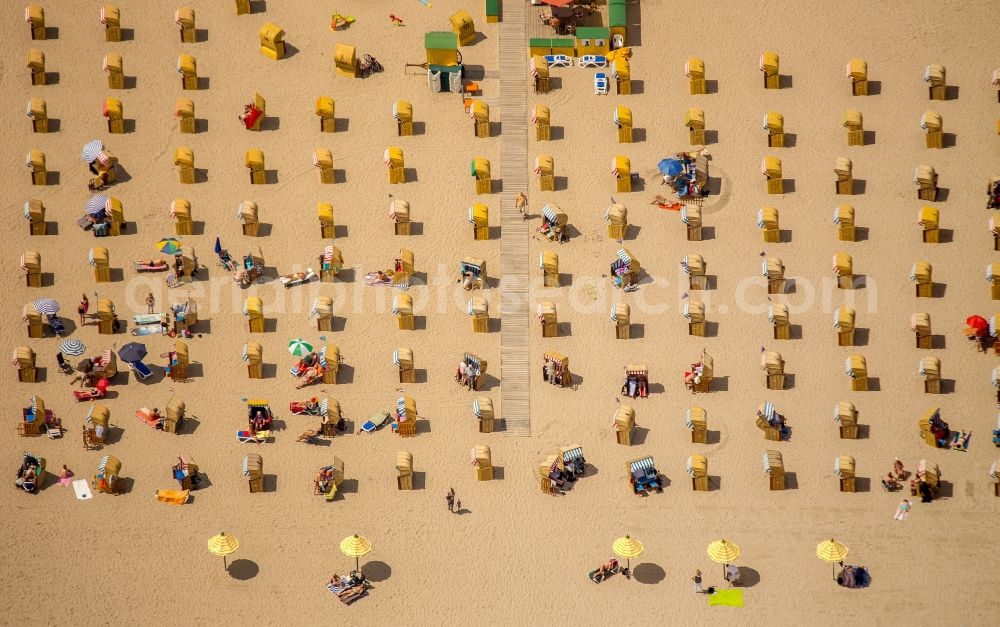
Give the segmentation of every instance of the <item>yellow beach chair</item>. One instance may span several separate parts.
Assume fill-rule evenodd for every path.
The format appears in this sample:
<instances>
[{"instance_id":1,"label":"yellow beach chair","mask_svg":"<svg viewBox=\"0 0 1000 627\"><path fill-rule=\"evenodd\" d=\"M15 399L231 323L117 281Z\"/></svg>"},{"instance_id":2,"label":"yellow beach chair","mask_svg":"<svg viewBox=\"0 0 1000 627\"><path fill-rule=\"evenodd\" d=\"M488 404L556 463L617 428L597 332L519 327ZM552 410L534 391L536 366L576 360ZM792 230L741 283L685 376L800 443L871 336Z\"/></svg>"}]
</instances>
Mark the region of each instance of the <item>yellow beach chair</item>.
<instances>
[{"instance_id":1,"label":"yellow beach chair","mask_svg":"<svg viewBox=\"0 0 1000 627\"><path fill-rule=\"evenodd\" d=\"M616 339L630 339L630 306L626 303L616 303L611 306L610 319L615 325L615 335Z\"/></svg>"},{"instance_id":2,"label":"yellow beach chair","mask_svg":"<svg viewBox=\"0 0 1000 627\"><path fill-rule=\"evenodd\" d=\"M182 89L187 90L197 90L199 87L198 82L196 58L189 54L183 53L178 57L177 66L177 72L181 74L182 84Z\"/></svg>"},{"instance_id":3,"label":"yellow beach chair","mask_svg":"<svg viewBox=\"0 0 1000 627\"><path fill-rule=\"evenodd\" d=\"M785 490L785 472L782 455L778 450L767 450L763 456L763 470L769 481L769 489L773 491Z\"/></svg>"},{"instance_id":4,"label":"yellow beach chair","mask_svg":"<svg viewBox=\"0 0 1000 627\"><path fill-rule=\"evenodd\" d=\"M24 202L23 212L23 216L29 223L29 235L45 235L47 230L45 219L46 210L44 205L41 200L35 199L30 199Z\"/></svg>"},{"instance_id":5,"label":"yellow beach chair","mask_svg":"<svg viewBox=\"0 0 1000 627\"><path fill-rule=\"evenodd\" d=\"M838 241L856 241L855 211L853 205L841 204L834 208L833 223L837 226L838 232Z\"/></svg>"},{"instance_id":6,"label":"yellow beach chair","mask_svg":"<svg viewBox=\"0 0 1000 627\"><path fill-rule=\"evenodd\" d=\"M757 218L757 227L763 231L763 238L765 243L775 243L780 242L779 217L778 210L772 207L763 207L758 211Z\"/></svg>"},{"instance_id":7,"label":"yellow beach chair","mask_svg":"<svg viewBox=\"0 0 1000 627\"><path fill-rule=\"evenodd\" d=\"M857 354L852 354L845 359L845 372L851 380L853 391L868 391L868 371L865 357Z\"/></svg>"},{"instance_id":8,"label":"yellow beach chair","mask_svg":"<svg viewBox=\"0 0 1000 627\"><path fill-rule=\"evenodd\" d=\"M537 315L542 327L542 337L558 337L557 309L555 303L548 301L540 301L537 306Z\"/></svg>"},{"instance_id":9,"label":"yellow beach chair","mask_svg":"<svg viewBox=\"0 0 1000 627\"><path fill-rule=\"evenodd\" d=\"M178 119L179 129L180 133L190 133L192 134L196 132L196 126L194 104L193 100L186 98L179 98L175 104L175 115Z\"/></svg>"},{"instance_id":10,"label":"yellow beach chair","mask_svg":"<svg viewBox=\"0 0 1000 627\"><path fill-rule=\"evenodd\" d=\"M551 126L550 111L549 107L542 105L534 105L531 117L531 123L535 129L535 135L536 141L547 141L551 140Z\"/></svg>"},{"instance_id":11,"label":"yellow beach chair","mask_svg":"<svg viewBox=\"0 0 1000 627\"><path fill-rule=\"evenodd\" d=\"M763 159L761 168L762 174L767 178L767 194L783 194L782 164L779 158L771 156L767 156Z\"/></svg>"},{"instance_id":12,"label":"yellow beach chair","mask_svg":"<svg viewBox=\"0 0 1000 627\"><path fill-rule=\"evenodd\" d=\"M837 281L837 287L840 289L854 289L854 283L853 260L850 254L841 252L835 254L832 259L832 271Z\"/></svg>"},{"instance_id":13,"label":"yellow beach chair","mask_svg":"<svg viewBox=\"0 0 1000 627\"><path fill-rule=\"evenodd\" d=\"M475 178L475 191L477 195L488 194L492 193L491 168L489 160L483 157L475 157L470 164L471 175Z\"/></svg>"},{"instance_id":14,"label":"yellow beach chair","mask_svg":"<svg viewBox=\"0 0 1000 627\"><path fill-rule=\"evenodd\" d=\"M260 51L267 57L276 60L283 58L286 52L284 39L285 33L283 29L272 23L268 22L259 28Z\"/></svg>"},{"instance_id":15,"label":"yellow beach chair","mask_svg":"<svg viewBox=\"0 0 1000 627\"><path fill-rule=\"evenodd\" d=\"M943 148L943 130L942 119L940 114L932 111L926 111L921 118L921 128L925 130L926 148Z\"/></svg>"},{"instance_id":16,"label":"yellow beach chair","mask_svg":"<svg viewBox=\"0 0 1000 627\"><path fill-rule=\"evenodd\" d=\"M263 151L258 148L250 148L245 155L245 167L249 170L250 180L250 184L266 184L266 175L264 155Z\"/></svg>"},{"instance_id":17,"label":"yellow beach chair","mask_svg":"<svg viewBox=\"0 0 1000 627\"><path fill-rule=\"evenodd\" d=\"M189 7L179 7L175 12L175 22L179 27L180 37L181 43L194 43L197 41L195 23L195 10Z\"/></svg>"},{"instance_id":18,"label":"yellow beach chair","mask_svg":"<svg viewBox=\"0 0 1000 627\"><path fill-rule=\"evenodd\" d=\"M477 100L472 103L469 114L474 122L474 136L478 138L487 138L491 136L490 127L490 110L488 104L480 100Z\"/></svg>"},{"instance_id":19,"label":"yellow beach chair","mask_svg":"<svg viewBox=\"0 0 1000 627\"><path fill-rule=\"evenodd\" d=\"M689 143L692 145L705 145L705 118L704 111L699 108L689 108L684 115L684 124L689 130Z\"/></svg>"},{"instance_id":20,"label":"yellow beach chair","mask_svg":"<svg viewBox=\"0 0 1000 627\"><path fill-rule=\"evenodd\" d=\"M242 357L243 361L247 366L248 378L253 379L263 379L262 371L263 367L262 356L262 347L259 343L253 342L249 342L244 345L242 352Z\"/></svg>"},{"instance_id":21,"label":"yellow beach chair","mask_svg":"<svg viewBox=\"0 0 1000 627\"><path fill-rule=\"evenodd\" d=\"M30 98L27 107L27 116L31 121L32 127L32 131L36 133L45 133L49 132L49 119L47 115L47 104L45 100L40 98Z\"/></svg>"},{"instance_id":22,"label":"yellow beach chair","mask_svg":"<svg viewBox=\"0 0 1000 627\"><path fill-rule=\"evenodd\" d=\"M923 261L918 261L912 266L910 277L911 281L915 284L916 297L932 298L933 294L934 286L932 278L932 266L929 262Z\"/></svg>"},{"instance_id":23,"label":"yellow beach chair","mask_svg":"<svg viewBox=\"0 0 1000 627\"><path fill-rule=\"evenodd\" d=\"M631 109L621 106L617 106L614 111L613 118L614 123L618 131L618 143L633 143L633 117Z\"/></svg>"},{"instance_id":24,"label":"yellow beach chair","mask_svg":"<svg viewBox=\"0 0 1000 627\"><path fill-rule=\"evenodd\" d=\"M334 59L335 73L338 75L353 78L358 77L358 66L355 47L345 44L337 43L334 52Z\"/></svg>"},{"instance_id":25,"label":"yellow beach chair","mask_svg":"<svg viewBox=\"0 0 1000 627\"><path fill-rule=\"evenodd\" d=\"M785 292L785 267L779 257L767 257L762 260L762 276L764 276L767 282L767 294L780 294Z\"/></svg>"},{"instance_id":26,"label":"yellow beach chair","mask_svg":"<svg viewBox=\"0 0 1000 627\"><path fill-rule=\"evenodd\" d=\"M554 161L552 155L538 155L535 160L534 172L539 178L539 191L555 191Z\"/></svg>"},{"instance_id":27,"label":"yellow beach chair","mask_svg":"<svg viewBox=\"0 0 1000 627\"><path fill-rule=\"evenodd\" d=\"M764 115L763 127L768 133L768 147L784 147L785 143L785 138L783 122L783 114L773 111L769 111Z\"/></svg>"},{"instance_id":28,"label":"yellow beach chair","mask_svg":"<svg viewBox=\"0 0 1000 627\"><path fill-rule=\"evenodd\" d=\"M174 163L178 168L180 183L187 184L194 184L196 180L195 176L194 157L193 152L191 148L182 146L176 149L174 155Z\"/></svg>"},{"instance_id":29,"label":"yellow beach chair","mask_svg":"<svg viewBox=\"0 0 1000 627\"><path fill-rule=\"evenodd\" d=\"M845 111L843 118L843 125L847 130L847 146L859 146L864 145L863 117L861 111L854 109L849 109Z\"/></svg>"},{"instance_id":30,"label":"yellow beach chair","mask_svg":"<svg viewBox=\"0 0 1000 627\"><path fill-rule=\"evenodd\" d=\"M398 100L393 103L392 113L397 125L397 136L413 136L413 111L411 102L403 100Z\"/></svg>"},{"instance_id":31,"label":"yellow beach chair","mask_svg":"<svg viewBox=\"0 0 1000 627\"><path fill-rule=\"evenodd\" d=\"M113 98L107 98L104 103L103 114L107 119L108 132L112 134L121 134L125 132L124 126L123 107L121 100Z\"/></svg>"},{"instance_id":32,"label":"yellow beach chair","mask_svg":"<svg viewBox=\"0 0 1000 627\"><path fill-rule=\"evenodd\" d=\"M32 40L46 40L47 38L45 23L44 9L37 5L29 4L25 9L25 22L28 23Z\"/></svg>"},{"instance_id":33,"label":"yellow beach chair","mask_svg":"<svg viewBox=\"0 0 1000 627\"><path fill-rule=\"evenodd\" d=\"M613 158L611 165L611 174L615 177L616 183L616 191L623 193L631 192L631 175L630 160L624 156L619 155Z\"/></svg>"},{"instance_id":34,"label":"yellow beach chair","mask_svg":"<svg viewBox=\"0 0 1000 627\"><path fill-rule=\"evenodd\" d=\"M330 96L321 96L316 100L315 113L319 118L320 122L320 132L334 133L336 129L335 114L335 100Z\"/></svg>"},{"instance_id":35,"label":"yellow beach chair","mask_svg":"<svg viewBox=\"0 0 1000 627\"><path fill-rule=\"evenodd\" d=\"M32 185L41 186L48 184L48 177L45 153L37 149L30 149L26 157L26 165L31 171L31 175Z\"/></svg>"},{"instance_id":36,"label":"yellow beach chair","mask_svg":"<svg viewBox=\"0 0 1000 627\"><path fill-rule=\"evenodd\" d=\"M926 243L938 243L940 240L939 211L936 207L929 206L925 206L920 209L918 216L918 223L922 229L922 240Z\"/></svg>"},{"instance_id":37,"label":"yellow beach chair","mask_svg":"<svg viewBox=\"0 0 1000 627\"><path fill-rule=\"evenodd\" d=\"M29 49L27 56L27 66L29 69L31 77L31 84L35 86L46 85L45 60L45 56L42 51L35 49Z\"/></svg>"},{"instance_id":38,"label":"yellow beach chair","mask_svg":"<svg viewBox=\"0 0 1000 627\"><path fill-rule=\"evenodd\" d=\"M856 314L854 309L843 304L841 307L834 311L833 322L833 327L837 330L838 342L838 346L853 346L855 327L855 318Z\"/></svg>"},{"instance_id":39,"label":"yellow beach chair","mask_svg":"<svg viewBox=\"0 0 1000 627\"><path fill-rule=\"evenodd\" d=\"M383 160L388 172L388 183L395 184L405 183L406 179L404 165L404 157L402 148L389 146L384 152Z\"/></svg>"},{"instance_id":40,"label":"yellow beach chair","mask_svg":"<svg viewBox=\"0 0 1000 627\"><path fill-rule=\"evenodd\" d=\"M686 415L685 424L691 434L691 443L707 444L707 413L705 409L701 407L691 407L686 410Z\"/></svg>"},{"instance_id":41,"label":"yellow beach chair","mask_svg":"<svg viewBox=\"0 0 1000 627\"><path fill-rule=\"evenodd\" d=\"M122 41L122 34L120 12L119 8L113 5L104 4L100 11L100 20L105 29L105 40L108 42L118 42Z\"/></svg>"},{"instance_id":42,"label":"yellow beach chair","mask_svg":"<svg viewBox=\"0 0 1000 627\"><path fill-rule=\"evenodd\" d=\"M835 162L834 170L836 177L836 193L839 195L852 195L854 192L854 184L852 162L849 158L843 157L838 157Z\"/></svg>"},{"instance_id":43,"label":"yellow beach chair","mask_svg":"<svg viewBox=\"0 0 1000 627\"><path fill-rule=\"evenodd\" d=\"M847 78L851 79L852 89L852 95L857 96L868 96L868 80L867 63L864 59L856 58L852 58L848 63L846 67Z\"/></svg>"},{"instance_id":44,"label":"yellow beach chair","mask_svg":"<svg viewBox=\"0 0 1000 627\"><path fill-rule=\"evenodd\" d=\"M328 149L324 148L316 148L313 154L313 165L318 169L319 175L319 179L322 184L333 184L335 181L332 152Z\"/></svg>"},{"instance_id":45,"label":"yellow beach chair","mask_svg":"<svg viewBox=\"0 0 1000 627\"><path fill-rule=\"evenodd\" d=\"M779 55L772 51L764 51L759 58L759 68L764 76L764 85L765 89L780 89L779 64Z\"/></svg>"},{"instance_id":46,"label":"yellow beach chair","mask_svg":"<svg viewBox=\"0 0 1000 627\"><path fill-rule=\"evenodd\" d=\"M923 165L918 165L915 171L913 180L918 190L918 199L933 202L937 201L938 185L937 187L938 176L935 169L931 166Z\"/></svg>"},{"instance_id":47,"label":"yellow beach chair","mask_svg":"<svg viewBox=\"0 0 1000 627\"><path fill-rule=\"evenodd\" d=\"M185 199L177 198L171 202L170 215L175 220L175 234L180 235L189 235L193 234L193 221L191 215L191 207L190 202Z\"/></svg>"},{"instance_id":48,"label":"yellow beach chair","mask_svg":"<svg viewBox=\"0 0 1000 627\"><path fill-rule=\"evenodd\" d=\"M853 403L845 401L841 401L834 407L834 418L839 426L839 435L841 439L858 439L857 409Z\"/></svg>"},{"instance_id":49,"label":"yellow beach chair","mask_svg":"<svg viewBox=\"0 0 1000 627\"><path fill-rule=\"evenodd\" d=\"M929 83L929 100L947 100L946 70L943 66L936 64L932 64L925 67L923 77L924 82Z\"/></svg>"},{"instance_id":50,"label":"yellow beach chair","mask_svg":"<svg viewBox=\"0 0 1000 627\"><path fill-rule=\"evenodd\" d=\"M704 61L699 58L688 58L685 64L685 75L689 80L689 91L690 95L699 95L707 93L707 89L705 77L705 70Z\"/></svg>"}]
</instances>

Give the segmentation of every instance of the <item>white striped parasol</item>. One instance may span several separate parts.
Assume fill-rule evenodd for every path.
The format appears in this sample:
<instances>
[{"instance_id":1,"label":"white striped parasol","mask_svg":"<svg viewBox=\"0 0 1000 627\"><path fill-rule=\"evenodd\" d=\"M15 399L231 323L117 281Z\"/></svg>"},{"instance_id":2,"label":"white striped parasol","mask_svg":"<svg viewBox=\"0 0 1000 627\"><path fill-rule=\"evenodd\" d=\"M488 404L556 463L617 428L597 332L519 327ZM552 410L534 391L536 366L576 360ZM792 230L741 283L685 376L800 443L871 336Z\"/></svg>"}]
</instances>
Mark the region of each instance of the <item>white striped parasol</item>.
<instances>
[{"instance_id":1,"label":"white striped parasol","mask_svg":"<svg viewBox=\"0 0 1000 627\"><path fill-rule=\"evenodd\" d=\"M85 213L89 215L97 215L105 213L108 202L108 196L101 194L92 197L88 200L85 206Z\"/></svg>"},{"instance_id":2,"label":"white striped parasol","mask_svg":"<svg viewBox=\"0 0 1000 627\"><path fill-rule=\"evenodd\" d=\"M54 315L58 313L60 309L60 306L57 301L49 298L41 298L36 300L32 303L37 312L44 315Z\"/></svg>"},{"instance_id":3,"label":"white striped parasol","mask_svg":"<svg viewBox=\"0 0 1000 627\"><path fill-rule=\"evenodd\" d=\"M62 353L72 356L78 356L83 354L86 349L84 345L80 340L74 339L67 339L61 343L59 348Z\"/></svg>"},{"instance_id":4,"label":"white striped parasol","mask_svg":"<svg viewBox=\"0 0 1000 627\"><path fill-rule=\"evenodd\" d=\"M103 149L103 143L99 140L95 139L85 144L82 150L82 158L86 163L91 163L96 159Z\"/></svg>"}]
</instances>

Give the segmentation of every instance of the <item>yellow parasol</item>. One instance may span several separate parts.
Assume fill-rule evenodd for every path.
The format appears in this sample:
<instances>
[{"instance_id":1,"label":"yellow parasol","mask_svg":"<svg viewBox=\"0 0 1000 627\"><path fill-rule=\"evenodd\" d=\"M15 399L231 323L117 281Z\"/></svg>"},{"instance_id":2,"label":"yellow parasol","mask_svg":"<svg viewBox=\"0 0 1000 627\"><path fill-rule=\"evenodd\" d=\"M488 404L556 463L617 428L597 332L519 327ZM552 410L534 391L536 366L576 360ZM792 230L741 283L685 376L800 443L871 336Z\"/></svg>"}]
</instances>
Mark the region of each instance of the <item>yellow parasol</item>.
<instances>
[{"instance_id":1,"label":"yellow parasol","mask_svg":"<svg viewBox=\"0 0 1000 627\"><path fill-rule=\"evenodd\" d=\"M340 550L346 556L356 558L356 571L360 571L359 564L359 558L369 553L372 549L372 545L367 539L355 534L344 539L340 544Z\"/></svg>"},{"instance_id":2,"label":"yellow parasol","mask_svg":"<svg viewBox=\"0 0 1000 627\"><path fill-rule=\"evenodd\" d=\"M831 538L830 540L821 542L817 545L816 554L818 558L832 564L840 563L845 559L849 552L847 547ZM834 573L834 580L836 578Z\"/></svg>"},{"instance_id":3,"label":"yellow parasol","mask_svg":"<svg viewBox=\"0 0 1000 627\"><path fill-rule=\"evenodd\" d=\"M227 536L223 531L221 533L209 539L207 546L209 551L218 556L223 556L224 560L224 569L227 569L226 562L226 556L233 554L239 548L239 540L233 536Z\"/></svg>"},{"instance_id":4,"label":"yellow parasol","mask_svg":"<svg viewBox=\"0 0 1000 627\"><path fill-rule=\"evenodd\" d=\"M711 560L717 563L722 563L724 567L724 574L727 565L737 559L741 554L740 548L734 544L723 539L710 543L707 548L707 552Z\"/></svg>"},{"instance_id":5,"label":"yellow parasol","mask_svg":"<svg viewBox=\"0 0 1000 627\"><path fill-rule=\"evenodd\" d=\"M616 555L627 560L627 565L623 573L626 577L630 577L630 559L641 555L644 550L643 544L627 535L623 537L616 539L613 544L613 550Z\"/></svg>"}]
</instances>

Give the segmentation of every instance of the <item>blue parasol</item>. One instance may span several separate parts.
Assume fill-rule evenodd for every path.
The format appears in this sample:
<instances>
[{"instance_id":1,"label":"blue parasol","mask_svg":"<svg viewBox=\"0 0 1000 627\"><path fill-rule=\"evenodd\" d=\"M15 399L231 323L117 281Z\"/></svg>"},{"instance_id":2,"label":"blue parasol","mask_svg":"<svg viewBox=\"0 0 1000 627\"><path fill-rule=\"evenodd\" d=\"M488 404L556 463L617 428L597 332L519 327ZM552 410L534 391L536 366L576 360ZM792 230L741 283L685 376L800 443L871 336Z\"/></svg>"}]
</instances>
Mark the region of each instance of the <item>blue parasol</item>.
<instances>
[{"instance_id":1,"label":"blue parasol","mask_svg":"<svg viewBox=\"0 0 1000 627\"><path fill-rule=\"evenodd\" d=\"M666 177L673 177L682 173L684 168L683 164L679 160L667 158L662 160L658 164L658 171Z\"/></svg>"}]
</instances>

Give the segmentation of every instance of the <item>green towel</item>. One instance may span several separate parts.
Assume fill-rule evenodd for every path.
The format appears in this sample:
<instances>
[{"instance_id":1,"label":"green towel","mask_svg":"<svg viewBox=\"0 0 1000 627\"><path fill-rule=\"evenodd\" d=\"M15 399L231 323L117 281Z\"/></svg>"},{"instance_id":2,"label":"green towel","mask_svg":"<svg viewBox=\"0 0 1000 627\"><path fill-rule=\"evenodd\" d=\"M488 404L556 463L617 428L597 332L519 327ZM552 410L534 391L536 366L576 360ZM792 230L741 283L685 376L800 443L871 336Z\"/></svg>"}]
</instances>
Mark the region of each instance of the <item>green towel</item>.
<instances>
[{"instance_id":1,"label":"green towel","mask_svg":"<svg viewBox=\"0 0 1000 627\"><path fill-rule=\"evenodd\" d=\"M743 607L742 589L727 589L725 590L717 590L714 594L708 595L709 601L709 606L722 606Z\"/></svg>"}]
</instances>

